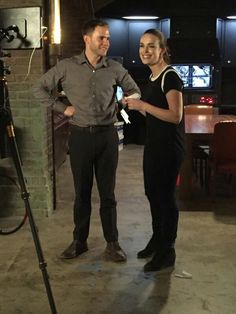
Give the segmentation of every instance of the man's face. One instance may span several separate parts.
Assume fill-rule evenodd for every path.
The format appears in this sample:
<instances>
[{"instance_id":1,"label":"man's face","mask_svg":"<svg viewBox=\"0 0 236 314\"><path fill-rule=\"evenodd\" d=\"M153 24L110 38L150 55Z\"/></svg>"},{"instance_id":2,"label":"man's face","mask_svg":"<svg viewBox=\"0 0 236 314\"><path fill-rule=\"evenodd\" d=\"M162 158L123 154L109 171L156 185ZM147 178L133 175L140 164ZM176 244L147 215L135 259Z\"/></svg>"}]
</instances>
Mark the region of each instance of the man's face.
<instances>
[{"instance_id":1,"label":"man's face","mask_svg":"<svg viewBox=\"0 0 236 314\"><path fill-rule=\"evenodd\" d=\"M106 55L110 45L110 39L109 28L106 26L97 26L94 31L95 32L85 35L84 34L84 39L86 47L86 50L93 54L93 55L97 57L101 57Z\"/></svg>"}]
</instances>

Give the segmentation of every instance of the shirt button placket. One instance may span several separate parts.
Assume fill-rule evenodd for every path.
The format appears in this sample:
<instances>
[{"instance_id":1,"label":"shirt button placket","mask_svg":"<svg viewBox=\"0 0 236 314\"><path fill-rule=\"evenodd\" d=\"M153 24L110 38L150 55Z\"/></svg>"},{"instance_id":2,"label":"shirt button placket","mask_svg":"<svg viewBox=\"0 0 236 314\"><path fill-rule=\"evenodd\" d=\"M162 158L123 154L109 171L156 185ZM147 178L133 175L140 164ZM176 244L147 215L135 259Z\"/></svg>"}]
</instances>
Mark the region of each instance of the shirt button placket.
<instances>
[{"instance_id":1,"label":"shirt button placket","mask_svg":"<svg viewBox=\"0 0 236 314\"><path fill-rule=\"evenodd\" d=\"M92 85L92 93L93 103L94 109L96 105L95 102L96 95L95 88L96 84L95 83L95 77L96 73L95 75L96 71L94 70L93 70Z\"/></svg>"}]
</instances>

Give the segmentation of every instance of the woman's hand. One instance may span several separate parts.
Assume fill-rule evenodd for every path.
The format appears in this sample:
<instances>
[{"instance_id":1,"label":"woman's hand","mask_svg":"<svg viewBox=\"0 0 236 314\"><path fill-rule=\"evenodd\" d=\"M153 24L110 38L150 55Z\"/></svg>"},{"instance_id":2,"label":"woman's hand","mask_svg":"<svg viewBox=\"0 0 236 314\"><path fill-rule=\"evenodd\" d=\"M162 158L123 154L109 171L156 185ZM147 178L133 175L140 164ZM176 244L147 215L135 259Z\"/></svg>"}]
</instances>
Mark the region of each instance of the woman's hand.
<instances>
[{"instance_id":1,"label":"woman's hand","mask_svg":"<svg viewBox=\"0 0 236 314\"><path fill-rule=\"evenodd\" d=\"M141 100L133 98L125 98L126 103L128 107L128 109L132 110L136 110L144 112L145 110L145 103Z\"/></svg>"},{"instance_id":2,"label":"woman's hand","mask_svg":"<svg viewBox=\"0 0 236 314\"><path fill-rule=\"evenodd\" d=\"M71 106L67 106L67 107L64 112L64 115L68 117L72 117L73 116L75 111L75 108L72 104Z\"/></svg>"}]
</instances>

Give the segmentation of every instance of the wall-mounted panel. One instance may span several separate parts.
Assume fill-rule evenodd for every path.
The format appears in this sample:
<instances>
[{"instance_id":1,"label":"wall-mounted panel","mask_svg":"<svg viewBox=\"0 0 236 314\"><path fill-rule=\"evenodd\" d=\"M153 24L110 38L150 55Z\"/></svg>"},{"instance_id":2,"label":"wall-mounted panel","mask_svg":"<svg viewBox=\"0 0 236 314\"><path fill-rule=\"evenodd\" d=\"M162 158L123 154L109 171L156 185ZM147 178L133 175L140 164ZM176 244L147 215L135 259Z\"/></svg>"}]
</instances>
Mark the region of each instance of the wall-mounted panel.
<instances>
[{"instance_id":1,"label":"wall-mounted panel","mask_svg":"<svg viewBox=\"0 0 236 314\"><path fill-rule=\"evenodd\" d=\"M229 21L225 21L224 26L224 49L222 66L226 66L226 67L230 66L235 67L236 65L236 21L231 20Z\"/></svg>"},{"instance_id":2,"label":"wall-mounted panel","mask_svg":"<svg viewBox=\"0 0 236 314\"><path fill-rule=\"evenodd\" d=\"M0 9L0 45L2 49L19 49L40 48L42 47L41 34L41 7L27 7L23 8L16 8Z\"/></svg>"}]
</instances>

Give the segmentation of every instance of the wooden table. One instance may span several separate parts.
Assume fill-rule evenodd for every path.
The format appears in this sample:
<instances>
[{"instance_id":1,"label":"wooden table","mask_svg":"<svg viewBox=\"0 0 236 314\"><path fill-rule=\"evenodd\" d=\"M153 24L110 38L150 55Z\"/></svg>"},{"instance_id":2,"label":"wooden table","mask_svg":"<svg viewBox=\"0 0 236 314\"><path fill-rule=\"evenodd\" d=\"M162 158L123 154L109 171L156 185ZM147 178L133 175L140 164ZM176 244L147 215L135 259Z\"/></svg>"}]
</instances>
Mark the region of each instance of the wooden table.
<instances>
[{"instance_id":1,"label":"wooden table","mask_svg":"<svg viewBox=\"0 0 236 314\"><path fill-rule=\"evenodd\" d=\"M236 115L220 115L216 114L210 115L195 115L185 114L185 122L186 144L186 156L180 172L180 178L179 195L180 199L190 199L192 195L192 189L193 187L192 182L193 178L192 167L192 147L193 141L198 140L202 140L210 142L214 131L215 124L221 121L225 121L229 120L236 121Z\"/></svg>"}]
</instances>

